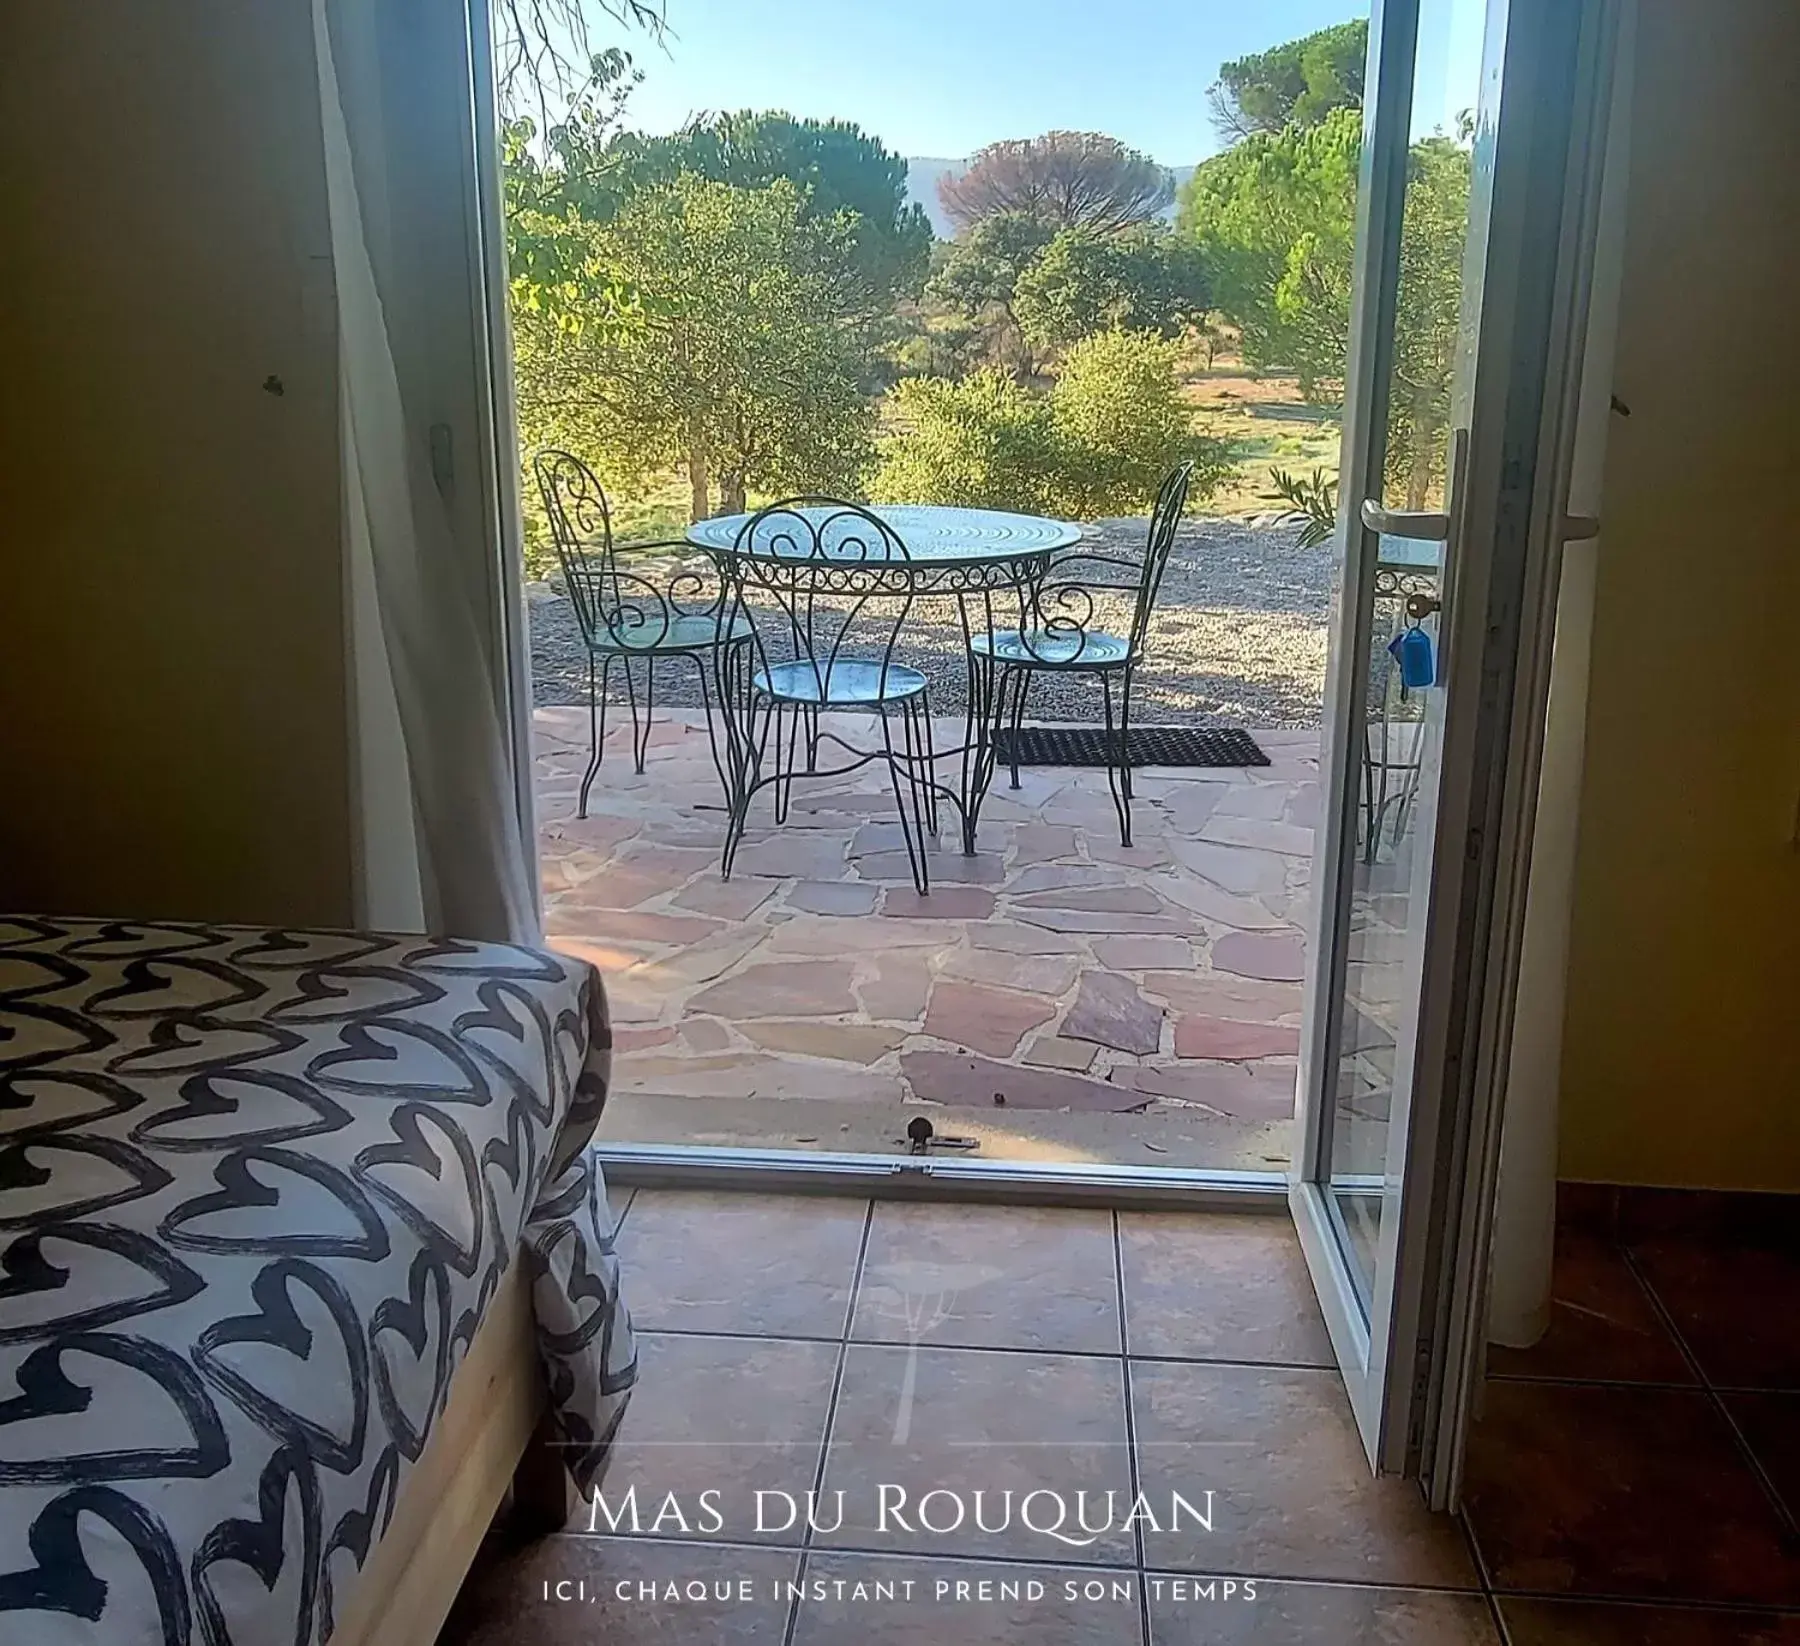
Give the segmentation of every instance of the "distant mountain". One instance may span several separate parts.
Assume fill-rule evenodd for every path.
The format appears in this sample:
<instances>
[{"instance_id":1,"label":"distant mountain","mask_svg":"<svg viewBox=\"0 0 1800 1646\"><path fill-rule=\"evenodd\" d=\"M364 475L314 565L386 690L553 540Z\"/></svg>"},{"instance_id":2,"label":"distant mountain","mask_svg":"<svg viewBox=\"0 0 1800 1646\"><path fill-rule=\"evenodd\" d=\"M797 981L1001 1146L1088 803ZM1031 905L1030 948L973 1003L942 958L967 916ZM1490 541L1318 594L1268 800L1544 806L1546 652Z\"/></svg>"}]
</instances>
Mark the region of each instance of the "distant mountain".
<instances>
[{"instance_id":1,"label":"distant mountain","mask_svg":"<svg viewBox=\"0 0 1800 1646\"><path fill-rule=\"evenodd\" d=\"M909 200L923 207L936 236L941 239L953 239L953 231L939 204L938 183L943 176L959 176L968 168L969 160L911 156L907 161L908 171L907 187ZM1191 177L1195 169L1193 165L1170 167L1177 189ZM1176 214L1172 204L1162 216L1171 222Z\"/></svg>"}]
</instances>

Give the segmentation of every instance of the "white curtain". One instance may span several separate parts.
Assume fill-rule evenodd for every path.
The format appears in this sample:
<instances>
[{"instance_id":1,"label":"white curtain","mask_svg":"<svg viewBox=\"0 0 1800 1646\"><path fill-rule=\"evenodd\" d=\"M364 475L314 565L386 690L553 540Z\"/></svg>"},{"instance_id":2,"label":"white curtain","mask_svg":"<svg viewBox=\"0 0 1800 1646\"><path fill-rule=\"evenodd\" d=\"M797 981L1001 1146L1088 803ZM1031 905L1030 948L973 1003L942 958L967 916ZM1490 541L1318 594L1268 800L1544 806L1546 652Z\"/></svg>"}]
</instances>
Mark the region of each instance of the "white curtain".
<instances>
[{"instance_id":1,"label":"white curtain","mask_svg":"<svg viewBox=\"0 0 1800 1646\"><path fill-rule=\"evenodd\" d=\"M408 300L387 219L387 130L371 5L313 2L332 263L337 305L348 622L353 682L352 734L360 751L361 904L367 922L480 940L536 942L541 934L527 792L517 781L514 751L525 746L507 719L509 650L487 614L508 607L493 596L503 565L492 544L458 542L433 463L433 429L407 401L388 317Z\"/></svg>"}]
</instances>

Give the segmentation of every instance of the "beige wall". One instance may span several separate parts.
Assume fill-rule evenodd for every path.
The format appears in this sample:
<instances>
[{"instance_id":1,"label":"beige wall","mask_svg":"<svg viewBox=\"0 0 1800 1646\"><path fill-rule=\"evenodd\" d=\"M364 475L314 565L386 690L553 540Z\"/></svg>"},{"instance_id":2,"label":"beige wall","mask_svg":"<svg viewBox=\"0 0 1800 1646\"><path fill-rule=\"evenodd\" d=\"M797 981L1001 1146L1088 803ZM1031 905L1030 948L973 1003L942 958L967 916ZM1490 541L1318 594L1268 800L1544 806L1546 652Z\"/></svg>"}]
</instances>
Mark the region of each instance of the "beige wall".
<instances>
[{"instance_id":1,"label":"beige wall","mask_svg":"<svg viewBox=\"0 0 1800 1646\"><path fill-rule=\"evenodd\" d=\"M316 922L346 922L352 906L335 415L335 349L309 8L283 0L85 0L81 6L6 6L0 25L0 725L0 907Z\"/></svg>"},{"instance_id":2,"label":"beige wall","mask_svg":"<svg viewBox=\"0 0 1800 1646\"><path fill-rule=\"evenodd\" d=\"M1607 463L1564 1063L1562 1176L1634 1183L1800 1190L1800 628L1800 170L1793 162L1800 122L1791 76L1800 55L1800 11L1787 0L1642 0L1624 282L1615 383L1632 416L1612 419Z\"/></svg>"}]
</instances>

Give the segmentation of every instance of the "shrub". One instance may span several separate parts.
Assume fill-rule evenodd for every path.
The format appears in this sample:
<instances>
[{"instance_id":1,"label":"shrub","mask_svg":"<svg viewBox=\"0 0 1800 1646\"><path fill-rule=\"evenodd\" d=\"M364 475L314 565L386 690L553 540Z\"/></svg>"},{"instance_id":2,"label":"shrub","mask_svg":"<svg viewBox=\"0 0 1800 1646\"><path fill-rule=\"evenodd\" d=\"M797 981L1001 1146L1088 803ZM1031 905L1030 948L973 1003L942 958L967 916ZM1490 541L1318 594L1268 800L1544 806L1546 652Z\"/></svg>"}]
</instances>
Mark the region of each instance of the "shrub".
<instances>
[{"instance_id":1,"label":"shrub","mask_svg":"<svg viewBox=\"0 0 1800 1646\"><path fill-rule=\"evenodd\" d=\"M1086 517L1146 512L1163 477L1181 461L1194 461L1193 502L1209 496L1231 468L1224 443L1195 432L1191 409L1182 401L1176 374L1179 345L1145 333L1110 331L1082 340L1069 350L1048 396L1036 396L999 371L982 371L960 382L939 378L915 378L898 384L891 401L894 430L885 443L872 493L880 500L999 508Z\"/></svg>"},{"instance_id":2,"label":"shrub","mask_svg":"<svg viewBox=\"0 0 1800 1646\"><path fill-rule=\"evenodd\" d=\"M1048 401L1027 392L1005 372L988 367L961 380L928 376L901 381L892 392L891 405L898 431L887 440L872 490L879 500L1012 509L1027 512L1055 511L1058 497L1053 484L1063 458Z\"/></svg>"}]
</instances>

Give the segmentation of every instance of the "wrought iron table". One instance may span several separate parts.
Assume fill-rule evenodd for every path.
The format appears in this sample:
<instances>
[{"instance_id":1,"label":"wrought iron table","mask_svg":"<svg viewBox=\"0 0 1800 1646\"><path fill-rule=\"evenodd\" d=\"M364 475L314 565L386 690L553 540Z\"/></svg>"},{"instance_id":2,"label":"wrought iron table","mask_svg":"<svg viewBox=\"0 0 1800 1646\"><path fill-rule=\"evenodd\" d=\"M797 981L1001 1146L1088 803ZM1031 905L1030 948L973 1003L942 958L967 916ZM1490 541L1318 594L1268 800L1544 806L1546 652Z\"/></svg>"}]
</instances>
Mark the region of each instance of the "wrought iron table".
<instances>
[{"instance_id":1,"label":"wrought iron table","mask_svg":"<svg viewBox=\"0 0 1800 1646\"><path fill-rule=\"evenodd\" d=\"M964 853L974 853L977 815L994 767L994 669L970 641L1019 621L1054 556L1082 539L1082 528L1067 522L1009 512L940 506L876 505L867 509L893 541L846 533L836 549L815 531L834 511L830 501L810 501L793 513L816 528L802 548L806 532L747 533L755 515L739 514L701 521L688 529L687 542L711 555L726 585L767 587L777 578L806 601L809 623L813 599L861 609L869 602L898 604L896 635L912 600L932 595L955 598L968 656L968 688L963 745L940 754L928 748L904 755L928 792L934 822L938 795L958 807ZM718 653L721 705L733 773L727 790L737 832L752 794L774 783L778 818L785 809L785 784L795 773L782 771L778 747L772 774L763 772L764 737L757 734L749 672L727 648ZM862 751L834 737L856 759L848 766L818 770L816 716L807 747L807 775L834 777L881 756L881 751ZM959 761L960 782L955 789L936 781L935 764L940 757Z\"/></svg>"}]
</instances>

